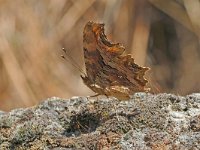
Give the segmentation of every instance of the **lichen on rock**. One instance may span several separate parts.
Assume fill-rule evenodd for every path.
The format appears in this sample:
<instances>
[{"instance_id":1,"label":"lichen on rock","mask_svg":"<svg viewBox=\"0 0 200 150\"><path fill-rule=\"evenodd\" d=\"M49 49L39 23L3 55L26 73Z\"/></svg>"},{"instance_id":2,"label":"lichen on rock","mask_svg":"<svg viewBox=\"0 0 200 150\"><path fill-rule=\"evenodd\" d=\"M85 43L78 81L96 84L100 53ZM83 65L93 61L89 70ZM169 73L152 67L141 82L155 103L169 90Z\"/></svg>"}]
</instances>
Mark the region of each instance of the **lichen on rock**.
<instances>
[{"instance_id":1,"label":"lichen on rock","mask_svg":"<svg viewBox=\"0 0 200 150\"><path fill-rule=\"evenodd\" d=\"M69 148L74 149L200 149L200 94L192 94L185 97L177 96L170 94L160 94L154 95L147 93L136 93L129 101L120 101L115 98L97 97L92 98L82 97L74 97L66 100L54 97L46 100L42 102L38 105L30 108L20 109L16 109L6 113L1 111L0 116L0 149L46 149L61 148L65 149Z\"/></svg>"}]
</instances>

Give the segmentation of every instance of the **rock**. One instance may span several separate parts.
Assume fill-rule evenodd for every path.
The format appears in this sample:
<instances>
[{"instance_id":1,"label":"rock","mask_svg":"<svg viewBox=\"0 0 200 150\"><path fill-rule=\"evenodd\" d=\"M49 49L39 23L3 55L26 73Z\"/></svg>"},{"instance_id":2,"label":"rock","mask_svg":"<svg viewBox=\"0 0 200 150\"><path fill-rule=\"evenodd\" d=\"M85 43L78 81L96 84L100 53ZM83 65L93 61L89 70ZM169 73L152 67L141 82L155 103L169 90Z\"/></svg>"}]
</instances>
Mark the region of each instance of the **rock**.
<instances>
[{"instance_id":1,"label":"rock","mask_svg":"<svg viewBox=\"0 0 200 150\"><path fill-rule=\"evenodd\" d=\"M115 98L97 97L74 97L66 100L54 97L46 100L36 106L29 108L11 110L13 111L7 113L0 111L0 149L53 149L81 149L122 149L126 150L131 149L139 149L143 150L147 149L200 149L200 94L196 93L183 97L170 94L160 94L154 95L147 93L137 93L128 101L119 101Z\"/></svg>"}]
</instances>

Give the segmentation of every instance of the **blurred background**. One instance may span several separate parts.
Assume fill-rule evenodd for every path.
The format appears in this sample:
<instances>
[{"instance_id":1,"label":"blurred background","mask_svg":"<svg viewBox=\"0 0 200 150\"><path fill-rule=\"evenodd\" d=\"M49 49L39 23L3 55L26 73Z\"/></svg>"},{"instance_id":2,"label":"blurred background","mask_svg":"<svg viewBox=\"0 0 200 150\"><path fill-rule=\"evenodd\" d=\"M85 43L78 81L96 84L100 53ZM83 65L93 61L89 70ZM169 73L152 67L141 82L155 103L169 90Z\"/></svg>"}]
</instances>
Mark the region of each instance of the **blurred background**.
<instances>
[{"instance_id":1,"label":"blurred background","mask_svg":"<svg viewBox=\"0 0 200 150\"><path fill-rule=\"evenodd\" d=\"M83 39L82 34L84 26L88 21L93 21L105 23L105 31L110 41L122 43L126 49L126 53L131 53L135 59L136 63L143 66L147 66L151 68L146 77L149 79L149 87L151 87L153 93L166 92L170 92L180 95L184 95L199 91L200 87L200 47L199 43L200 31L200 0L194 0L113 0L44 0L40 1L34 0L0 0L0 109L6 111L15 108L32 106L49 97L56 96L58 97L69 98L73 96L85 96L94 94L89 88L84 85L80 77L80 72L73 65L72 60L64 61L60 56L62 53L61 49L64 47L68 50L69 55L79 64L79 67L85 70L82 43Z\"/></svg>"}]
</instances>

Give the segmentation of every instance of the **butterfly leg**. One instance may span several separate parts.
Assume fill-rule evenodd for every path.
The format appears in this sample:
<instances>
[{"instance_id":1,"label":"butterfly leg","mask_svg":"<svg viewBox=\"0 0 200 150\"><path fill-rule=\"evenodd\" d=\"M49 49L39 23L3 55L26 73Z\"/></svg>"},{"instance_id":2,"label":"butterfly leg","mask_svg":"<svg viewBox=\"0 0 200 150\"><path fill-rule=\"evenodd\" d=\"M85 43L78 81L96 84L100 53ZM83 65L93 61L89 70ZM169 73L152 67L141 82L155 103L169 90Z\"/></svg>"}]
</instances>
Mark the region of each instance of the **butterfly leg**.
<instances>
[{"instance_id":1,"label":"butterfly leg","mask_svg":"<svg viewBox=\"0 0 200 150\"><path fill-rule=\"evenodd\" d=\"M87 95L87 100L89 100L89 98L97 97L97 101L98 100L98 96L101 94L94 94L96 95L88 96Z\"/></svg>"},{"instance_id":2,"label":"butterfly leg","mask_svg":"<svg viewBox=\"0 0 200 150\"><path fill-rule=\"evenodd\" d=\"M91 97L96 97L100 95L101 94L97 94L90 96Z\"/></svg>"}]
</instances>

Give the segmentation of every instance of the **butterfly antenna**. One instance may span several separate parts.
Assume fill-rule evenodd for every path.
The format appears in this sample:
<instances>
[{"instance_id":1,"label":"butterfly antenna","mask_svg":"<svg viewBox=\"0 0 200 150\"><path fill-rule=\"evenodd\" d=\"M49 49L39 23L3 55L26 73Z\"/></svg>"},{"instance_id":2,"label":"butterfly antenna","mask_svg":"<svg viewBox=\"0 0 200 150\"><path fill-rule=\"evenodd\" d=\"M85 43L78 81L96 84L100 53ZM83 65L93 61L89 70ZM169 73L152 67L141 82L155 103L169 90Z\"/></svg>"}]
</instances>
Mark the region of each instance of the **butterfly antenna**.
<instances>
[{"instance_id":1,"label":"butterfly antenna","mask_svg":"<svg viewBox=\"0 0 200 150\"><path fill-rule=\"evenodd\" d=\"M84 71L81 68L71 56L70 53L65 48L62 48L62 50L64 52L65 56L64 55L61 55L62 58L66 61L70 60L71 62L70 63L81 73L85 75L86 75ZM66 56L66 57L65 56Z\"/></svg>"}]
</instances>

